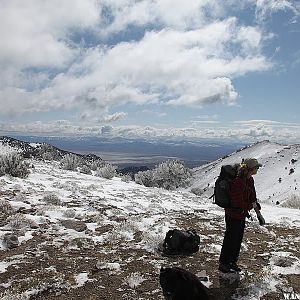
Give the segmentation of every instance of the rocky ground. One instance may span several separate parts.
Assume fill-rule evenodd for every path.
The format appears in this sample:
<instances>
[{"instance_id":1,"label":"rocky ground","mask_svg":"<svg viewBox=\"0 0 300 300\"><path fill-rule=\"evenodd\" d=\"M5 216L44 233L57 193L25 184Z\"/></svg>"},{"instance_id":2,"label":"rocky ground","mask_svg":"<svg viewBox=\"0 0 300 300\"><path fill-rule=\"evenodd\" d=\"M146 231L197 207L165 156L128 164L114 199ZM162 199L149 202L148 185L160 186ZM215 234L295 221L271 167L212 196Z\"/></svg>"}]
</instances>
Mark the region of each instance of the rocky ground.
<instances>
[{"instance_id":1,"label":"rocky ground","mask_svg":"<svg viewBox=\"0 0 300 300\"><path fill-rule=\"evenodd\" d=\"M222 211L200 198L187 192L170 192L159 189L152 189L115 179L111 181L60 170L52 166L37 164L27 180L5 177L1 179L1 198L2 202L0 220L0 232L2 240L2 247L0 251L0 299L47 299L105 299L109 300L126 299L163 299L158 279L160 266L179 266L201 276L205 273L209 281L205 282L217 299L252 299L275 300L283 299L283 292L300 293L299 244L299 227L291 222L273 222L263 227L259 226L256 220L248 222L240 261L243 270L239 275L223 276L218 271L218 258L224 230ZM199 252L189 257L164 257L157 249L162 240L167 229L176 227L184 229L193 228L200 234L201 246ZM17 235L19 243L17 247L9 249L3 244L3 236L8 233ZM45 198L44 193L51 191L56 193L59 197Z\"/></svg>"}]
</instances>

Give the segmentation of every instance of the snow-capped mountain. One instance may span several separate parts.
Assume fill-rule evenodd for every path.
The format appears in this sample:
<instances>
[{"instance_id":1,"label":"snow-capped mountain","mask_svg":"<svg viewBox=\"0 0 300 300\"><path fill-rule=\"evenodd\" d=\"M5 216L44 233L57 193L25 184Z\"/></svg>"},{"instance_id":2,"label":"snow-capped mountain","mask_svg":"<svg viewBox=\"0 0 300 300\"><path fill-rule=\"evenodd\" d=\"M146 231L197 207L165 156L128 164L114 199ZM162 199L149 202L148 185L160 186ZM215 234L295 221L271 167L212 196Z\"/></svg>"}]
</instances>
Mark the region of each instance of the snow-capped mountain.
<instances>
[{"instance_id":1,"label":"snow-capped mountain","mask_svg":"<svg viewBox=\"0 0 300 300\"><path fill-rule=\"evenodd\" d=\"M262 203L278 203L283 204L296 196L300 199L300 144L290 145L283 145L267 141L263 141L247 147L233 153L210 163L194 169L195 178L192 185L192 189L198 188L203 197L211 196L213 192L214 183L219 174L222 165L240 163L243 158L257 158L262 165L258 172L254 177L257 194L257 196Z\"/></svg>"},{"instance_id":2,"label":"snow-capped mountain","mask_svg":"<svg viewBox=\"0 0 300 300\"><path fill-rule=\"evenodd\" d=\"M208 190L202 195L191 193L190 188L173 191L156 188L148 188L122 177L107 179L74 171L63 170L58 161L48 161L29 157L30 174L25 179L5 175L0 178L0 300L70 300L89 299L114 300L119 299L164 300L158 279L160 266L175 266L184 268L202 277L207 275L207 281L203 282L218 300L232 299L245 300L267 300L290 299L299 293L299 281L300 267L299 246L300 210L273 204L267 194L261 209L267 226L261 227L256 219L248 220L240 260L241 274L227 277L217 272L218 260L224 232L224 211L207 198ZM276 191L277 185L283 190L288 190L288 184L299 181L299 149L298 145L284 146L267 142L263 142L251 146L195 170L196 178L192 187L205 187L213 183L221 165L239 161L244 157L257 157L262 163L260 177L256 177L258 195L265 188L272 193L271 183ZM188 229L193 227L201 237L200 251L190 257L163 257L157 248L170 228ZM18 150L15 145L0 142L0 154ZM279 188L273 200L280 199ZM294 172L289 175L284 173L292 168ZM279 174L282 179L278 182Z\"/></svg>"}]
</instances>

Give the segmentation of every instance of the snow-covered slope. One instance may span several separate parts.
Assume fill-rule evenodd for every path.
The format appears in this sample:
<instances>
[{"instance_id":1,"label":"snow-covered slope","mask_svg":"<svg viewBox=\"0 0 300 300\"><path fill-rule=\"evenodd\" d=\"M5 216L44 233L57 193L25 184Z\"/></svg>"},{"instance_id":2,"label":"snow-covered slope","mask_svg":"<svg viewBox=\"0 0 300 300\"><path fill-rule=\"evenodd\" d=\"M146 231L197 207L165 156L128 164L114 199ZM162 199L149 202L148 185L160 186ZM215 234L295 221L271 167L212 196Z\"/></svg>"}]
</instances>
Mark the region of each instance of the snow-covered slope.
<instances>
[{"instance_id":1,"label":"snow-covered slope","mask_svg":"<svg viewBox=\"0 0 300 300\"><path fill-rule=\"evenodd\" d=\"M99 156L92 154L85 155L83 154L79 154L63 150L56 147L52 145L45 143L31 143L5 136L0 136L0 154L5 154L15 152L21 153L24 157L31 158L29 157L35 158L39 158L50 157L58 159L61 159L64 155L69 154L75 155L88 162L99 161L103 160Z\"/></svg>"},{"instance_id":2,"label":"snow-covered slope","mask_svg":"<svg viewBox=\"0 0 300 300\"><path fill-rule=\"evenodd\" d=\"M284 298L284 294L299 293L299 279L300 269L299 246L300 210L264 203L262 211L268 225L260 227L257 220L247 220L247 227L240 262L243 271L236 277L222 277L217 270L218 260L224 232L223 210L215 205L205 197L195 195L187 190L169 191L157 188L148 188L116 177L111 180L60 169L58 162L45 162L30 157L31 173L24 179L4 175L0 180L0 300L22 299L49 300L105 299L109 300L122 299L164 300L159 284L158 277L160 266L175 266L184 268L196 274L206 273L208 281L204 282L216 296L217 300L234 299L245 300L262 299L275 300ZM183 229L194 228L199 233L201 241L200 251L193 256L182 258L163 257L157 249L168 230L175 227ZM292 146L289 150L284 146L264 142L238 152L228 157L226 163L241 157L256 156L264 163L264 172L276 162L275 157L286 160L282 167L288 162L287 153L294 152L299 148ZM224 159L195 170L202 174L203 186L212 181ZM20 245L10 250L4 242L5 234L14 234L18 239ZM295 172L287 177L297 174L297 162L294 162ZM299 157L293 154L295 160Z\"/></svg>"},{"instance_id":3,"label":"snow-covered slope","mask_svg":"<svg viewBox=\"0 0 300 300\"><path fill-rule=\"evenodd\" d=\"M259 162L263 165L254 177L257 192L257 196L261 202L278 204L287 205L286 201L292 201L295 197L300 199L300 145L282 145L268 141L264 141L255 144L222 158L218 160L194 169L194 173L195 177L192 185L192 189L198 189L203 191L203 197L212 196L214 183L220 171L221 165L240 163L242 159L252 157L257 158Z\"/></svg>"}]
</instances>

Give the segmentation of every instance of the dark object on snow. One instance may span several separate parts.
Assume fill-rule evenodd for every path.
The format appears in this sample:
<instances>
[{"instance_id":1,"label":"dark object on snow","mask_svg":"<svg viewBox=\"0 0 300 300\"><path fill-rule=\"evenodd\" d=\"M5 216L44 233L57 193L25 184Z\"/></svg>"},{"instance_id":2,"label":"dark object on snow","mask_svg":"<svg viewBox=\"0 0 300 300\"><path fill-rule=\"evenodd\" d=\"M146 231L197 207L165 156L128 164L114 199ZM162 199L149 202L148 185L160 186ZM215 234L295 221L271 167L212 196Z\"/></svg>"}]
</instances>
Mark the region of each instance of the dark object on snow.
<instances>
[{"instance_id":1,"label":"dark object on snow","mask_svg":"<svg viewBox=\"0 0 300 300\"><path fill-rule=\"evenodd\" d=\"M215 183L214 192L214 193L210 198L214 197L214 203L223 208L230 208L231 206L231 201L229 195L228 196L229 187L232 181L237 175L238 168L239 164L234 164L236 165L225 165L221 167L221 171Z\"/></svg>"},{"instance_id":2,"label":"dark object on snow","mask_svg":"<svg viewBox=\"0 0 300 300\"><path fill-rule=\"evenodd\" d=\"M7 248L10 249L16 248L19 244L18 237L15 235L10 233L6 233L3 238L3 241Z\"/></svg>"},{"instance_id":3,"label":"dark object on snow","mask_svg":"<svg viewBox=\"0 0 300 300\"><path fill-rule=\"evenodd\" d=\"M164 240L163 245L163 253L166 255L190 255L198 251L199 251L200 238L196 231L192 229L190 230L184 231L176 229L173 229L168 231Z\"/></svg>"},{"instance_id":4,"label":"dark object on snow","mask_svg":"<svg viewBox=\"0 0 300 300\"><path fill-rule=\"evenodd\" d=\"M210 293L209 289L203 285L197 276L190 272L186 270L179 268L175 267L171 268L165 268L161 267L159 279L163 294L166 300L213 300L214 298Z\"/></svg>"}]
</instances>

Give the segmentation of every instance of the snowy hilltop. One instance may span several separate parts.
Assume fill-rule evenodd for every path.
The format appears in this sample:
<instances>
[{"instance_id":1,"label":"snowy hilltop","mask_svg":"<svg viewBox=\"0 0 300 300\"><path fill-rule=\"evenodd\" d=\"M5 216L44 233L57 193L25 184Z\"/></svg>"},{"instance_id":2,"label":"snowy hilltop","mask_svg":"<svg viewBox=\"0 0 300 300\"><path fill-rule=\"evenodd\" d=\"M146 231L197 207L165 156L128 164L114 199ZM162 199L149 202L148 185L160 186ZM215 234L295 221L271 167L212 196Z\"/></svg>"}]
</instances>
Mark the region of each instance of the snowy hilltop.
<instances>
[{"instance_id":1,"label":"snowy hilltop","mask_svg":"<svg viewBox=\"0 0 300 300\"><path fill-rule=\"evenodd\" d=\"M196 192L204 197L213 194L213 189L214 183L220 171L221 165L240 163L243 158L249 158L253 157L258 159L262 166L254 177L257 195L261 203L272 203L285 206L290 206L300 208L300 144L290 145L283 145L267 141L263 141L250 146L205 165L194 169L195 178L192 185L191 190Z\"/></svg>"},{"instance_id":2,"label":"snowy hilltop","mask_svg":"<svg viewBox=\"0 0 300 300\"><path fill-rule=\"evenodd\" d=\"M74 157L64 152L59 160L53 159L52 154L36 155L25 155L24 168L29 171L21 178L2 172L0 190L0 300L23 299L105 299L109 300L126 299L164 299L158 280L160 266L179 266L207 279L204 283L218 299L262 299L275 300L298 295L300 270L299 244L300 212L299 208L300 154L300 145L285 146L265 141L253 145L191 171L190 185L173 190L169 190L158 187L147 187L117 173L102 161L75 160L79 167L68 170L62 161L74 164ZM248 220L240 261L243 270L239 276L231 277L221 276L217 270L224 229L223 210L215 205L209 197L212 193L213 185L222 164L239 162L244 157L256 157L264 165L255 177L257 192L267 224L262 227L254 217ZM158 249L167 231L172 228L186 229L194 228L200 236L200 251L191 256L171 258L162 256ZM4 160L15 152L23 152L21 145L1 141L0 146L0 158Z\"/></svg>"}]
</instances>

